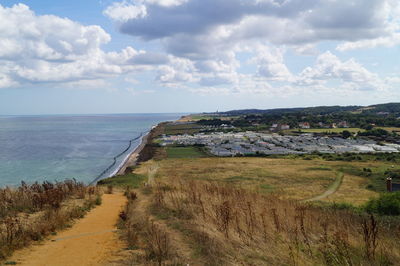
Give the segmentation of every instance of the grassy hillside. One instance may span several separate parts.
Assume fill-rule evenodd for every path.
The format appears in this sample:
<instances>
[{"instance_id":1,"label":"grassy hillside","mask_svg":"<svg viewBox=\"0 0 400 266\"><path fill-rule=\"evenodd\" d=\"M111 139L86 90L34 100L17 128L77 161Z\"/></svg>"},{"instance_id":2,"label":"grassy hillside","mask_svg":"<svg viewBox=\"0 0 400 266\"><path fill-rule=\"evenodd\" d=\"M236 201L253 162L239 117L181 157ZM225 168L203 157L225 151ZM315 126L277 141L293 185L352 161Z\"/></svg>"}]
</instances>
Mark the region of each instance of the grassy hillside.
<instances>
[{"instance_id":1,"label":"grassy hillside","mask_svg":"<svg viewBox=\"0 0 400 266\"><path fill-rule=\"evenodd\" d=\"M148 168L156 162L158 166L156 178L161 179L173 176L187 180L198 180L221 183L230 186L243 188L263 194L274 192L281 198L303 200L314 197L324 192L335 180L338 172L343 172L344 176L342 184L336 193L324 199L325 202L350 203L356 205L363 204L370 198L378 194L367 187L372 179L363 175L363 169L367 168L377 175L383 174L383 170L391 167L390 163L372 162L357 162L353 163L334 161L291 159L247 158L218 158L184 159L177 158L145 163L135 171L145 174Z\"/></svg>"},{"instance_id":2,"label":"grassy hillside","mask_svg":"<svg viewBox=\"0 0 400 266\"><path fill-rule=\"evenodd\" d=\"M145 265L150 263L170 265L189 264L196 265L395 265L400 258L400 253L397 247L400 243L400 235L396 233L400 225L400 220L369 215L360 209L356 210L348 206L361 206L372 197L378 197L377 193L368 188L372 178L383 176L385 170L391 167L390 163L377 161L352 162L342 161L327 161L319 159L306 160L299 158L210 158L205 157L183 158L185 154L192 154L193 150L173 150L172 155L145 162L134 170L134 175L145 177L141 188L128 192L129 203L122 217L121 223L125 232L124 236L131 250L127 263ZM334 193L316 202L303 201L321 195L335 184L340 186ZM342 174L343 178L339 184L337 178Z\"/></svg>"},{"instance_id":3,"label":"grassy hillside","mask_svg":"<svg viewBox=\"0 0 400 266\"><path fill-rule=\"evenodd\" d=\"M171 169L164 172L164 165L159 162L148 162L136 170L143 173L154 167L153 163L158 164L158 172L154 181L140 190L129 193L130 200L124 215L125 238L132 250L126 263L145 265L151 263L170 265L188 264L195 265L370 265L394 265L400 260L400 253L397 247L400 242L399 234L394 233L400 224L397 219L387 223L383 219L356 212L350 209L341 210L340 205L320 207L320 206L282 198L278 193L264 193L238 185L233 185L229 182L222 182L185 177L204 171L200 165L196 170L195 165L182 169L182 175L170 174ZM324 166L316 166L308 171L329 172ZM223 163L219 162L218 174L224 172ZM175 160L168 159L168 165Z\"/></svg>"}]
</instances>

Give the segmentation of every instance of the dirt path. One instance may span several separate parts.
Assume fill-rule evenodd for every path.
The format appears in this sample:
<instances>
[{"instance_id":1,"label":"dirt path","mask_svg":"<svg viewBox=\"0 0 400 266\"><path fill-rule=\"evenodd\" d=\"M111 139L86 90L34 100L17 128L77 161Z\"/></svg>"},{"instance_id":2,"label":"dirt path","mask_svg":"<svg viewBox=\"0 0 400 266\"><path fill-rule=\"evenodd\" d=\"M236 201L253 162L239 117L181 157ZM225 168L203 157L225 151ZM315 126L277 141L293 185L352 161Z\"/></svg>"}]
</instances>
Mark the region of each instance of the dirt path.
<instances>
[{"instance_id":1,"label":"dirt path","mask_svg":"<svg viewBox=\"0 0 400 266\"><path fill-rule=\"evenodd\" d=\"M48 265L60 266L75 265L101 265L106 264L110 257L122 249L124 245L118 238L115 225L117 221L119 212L126 203L126 198L121 194L104 194L102 204L88 213L83 219L77 221L71 228L61 232L57 235L46 241L42 244L33 246L29 248L16 252L13 257L8 260L19 263L17 265L43 266Z\"/></svg>"},{"instance_id":2,"label":"dirt path","mask_svg":"<svg viewBox=\"0 0 400 266\"><path fill-rule=\"evenodd\" d=\"M340 172L337 175L336 179L326 191L322 194L318 196L305 200L303 201L307 202L311 201L315 201L323 199L336 192L339 188L343 180L344 174Z\"/></svg>"},{"instance_id":3,"label":"dirt path","mask_svg":"<svg viewBox=\"0 0 400 266\"><path fill-rule=\"evenodd\" d=\"M148 171L148 184L150 185L154 185L155 181L154 182L154 178L159 168L158 164L153 164L155 165L151 165Z\"/></svg>"}]
</instances>

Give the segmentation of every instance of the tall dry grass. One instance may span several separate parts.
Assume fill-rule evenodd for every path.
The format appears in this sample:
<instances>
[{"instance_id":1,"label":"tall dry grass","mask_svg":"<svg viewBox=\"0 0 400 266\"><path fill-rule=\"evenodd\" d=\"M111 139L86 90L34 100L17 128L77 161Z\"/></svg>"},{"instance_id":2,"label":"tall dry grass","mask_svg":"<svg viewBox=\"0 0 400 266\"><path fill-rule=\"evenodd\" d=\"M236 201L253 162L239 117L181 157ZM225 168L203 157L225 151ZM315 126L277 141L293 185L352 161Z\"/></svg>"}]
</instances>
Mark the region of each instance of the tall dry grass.
<instances>
[{"instance_id":1,"label":"tall dry grass","mask_svg":"<svg viewBox=\"0 0 400 266\"><path fill-rule=\"evenodd\" d=\"M143 264L149 264L164 265L165 263L176 265L176 255L173 251L171 240L171 238L165 227L151 219L149 215L145 211L140 209L137 205L137 194L129 190L126 194L128 202L124 212L121 212L120 217L123 222L126 234L125 234L129 249L136 250L140 249L144 252L137 252L133 254L133 258L129 258L132 265Z\"/></svg>"},{"instance_id":2,"label":"tall dry grass","mask_svg":"<svg viewBox=\"0 0 400 266\"><path fill-rule=\"evenodd\" d=\"M101 204L101 192L95 187L89 187L75 180L67 180L63 182L49 183L51 182L36 183L29 185L23 182L18 188L10 188L8 187L0 189L0 260L5 258L10 255L14 250L27 245L33 241L37 241L58 229L66 226L71 219L83 217L86 212L94 206Z\"/></svg>"},{"instance_id":3,"label":"tall dry grass","mask_svg":"<svg viewBox=\"0 0 400 266\"><path fill-rule=\"evenodd\" d=\"M151 161L143 164L134 172L142 174L147 174L148 168L155 164L160 165L155 178L174 177L184 179L205 180L210 181L225 182L228 186L233 185L245 188L251 190L256 190L264 193L277 192L282 197L299 200L311 198L323 194L335 180L342 168L349 166L348 162L313 160L258 158L234 157L236 158L210 158L188 159L169 159L155 162ZM338 191L338 192L323 200L327 202L341 202L350 203L358 206L366 202L372 197L377 196L377 193L367 189L369 178L357 176L345 173L343 182ZM366 167L375 169L389 167L391 165L381 162L352 162L351 166L362 169Z\"/></svg>"},{"instance_id":4,"label":"tall dry grass","mask_svg":"<svg viewBox=\"0 0 400 266\"><path fill-rule=\"evenodd\" d=\"M191 245L196 256L200 256L205 264L226 265L238 264L261 265L396 265L400 260L400 222L392 220L389 224L386 220L364 214L355 213L349 210L342 210L318 207L296 201L284 200L273 194L265 195L238 188L224 184L192 180L175 179L169 182L159 183L153 188L152 201L152 209L154 214L175 229L181 232Z\"/></svg>"}]
</instances>

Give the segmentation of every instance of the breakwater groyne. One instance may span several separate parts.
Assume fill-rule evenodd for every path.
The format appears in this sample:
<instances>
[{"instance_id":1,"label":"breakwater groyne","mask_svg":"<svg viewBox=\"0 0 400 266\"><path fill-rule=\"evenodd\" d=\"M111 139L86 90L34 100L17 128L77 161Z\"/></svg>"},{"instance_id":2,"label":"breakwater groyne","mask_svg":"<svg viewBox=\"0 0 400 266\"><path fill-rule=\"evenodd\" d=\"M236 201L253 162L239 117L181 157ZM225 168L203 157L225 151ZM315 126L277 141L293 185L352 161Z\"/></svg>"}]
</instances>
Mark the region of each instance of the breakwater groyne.
<instances>
[{"instance_id":1,"label":"breakwater groyne","mask_svg":"<svg viewBox=\"0 0 400 266\"><path fill-rule=\"evenodd\" d=\"M103 178L105 174L113 168L117 163L118 158L122 156L132 147L132 143L136 141L142 137L144 133L142 131L139 136L133 139L129 140L129 145L124 150L114 157L113 158L113 162L97 176L94 180L89 183L89 185L95 185L99 180Z\"/></svg>"}]
</instances>

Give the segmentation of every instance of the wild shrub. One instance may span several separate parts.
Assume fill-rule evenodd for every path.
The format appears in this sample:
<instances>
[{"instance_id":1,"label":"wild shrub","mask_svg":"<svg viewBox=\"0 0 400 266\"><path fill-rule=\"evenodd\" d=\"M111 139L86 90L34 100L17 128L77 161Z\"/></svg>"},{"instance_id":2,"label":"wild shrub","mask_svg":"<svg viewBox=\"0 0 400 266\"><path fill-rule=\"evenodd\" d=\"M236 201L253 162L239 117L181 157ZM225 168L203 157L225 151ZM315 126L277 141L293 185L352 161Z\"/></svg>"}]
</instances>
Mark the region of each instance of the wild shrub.
<instances>
[{"instance_id":1,"label":"wild shrub","mask_svg":"<svg viewBox=\"0 0 400 266\"><path fill-rule=\"evenodd\" d=\"M376 213L380 215L389 215L393 216L400 215L400 192L395 192L391 193L383 193L376 199L372 199L367 202L365 206L365 210L370 213Z\"/></svg>"}]
</instances>

